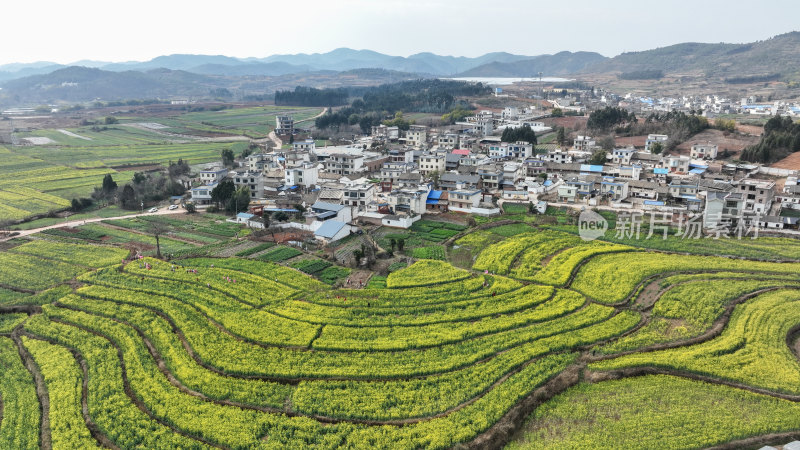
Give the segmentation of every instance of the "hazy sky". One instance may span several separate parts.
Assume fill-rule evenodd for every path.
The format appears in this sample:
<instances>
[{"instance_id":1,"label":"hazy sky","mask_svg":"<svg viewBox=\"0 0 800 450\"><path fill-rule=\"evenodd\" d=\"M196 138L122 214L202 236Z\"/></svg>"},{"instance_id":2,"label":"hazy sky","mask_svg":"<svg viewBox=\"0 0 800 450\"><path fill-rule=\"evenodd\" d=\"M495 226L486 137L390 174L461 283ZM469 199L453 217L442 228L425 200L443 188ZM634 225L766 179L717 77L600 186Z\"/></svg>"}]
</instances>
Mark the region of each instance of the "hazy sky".
<instances>
[{"instance_id":1,"label":"hazy sky","mask_svg":"<svg viewBox=\"0 0 800 450\"><path fill-rule=\"evenodd\" d=\"M258 1L148 0L126 1L102 0L3 0L0 63L46 61L68 63L84 59L111 61L147 60L156 56L175 53L218 54L240 57L264 57L273 54L326 52L342 46L404 56L425 51L446 55L475 56L494 51L531 55L568 51L595 51L607 56L690 41L703 42L751 42L800 28L800 0L763 0L758 2L737 0L560 0L547 2L534 0L262 0Z\"/></svg>"}]
</instances>

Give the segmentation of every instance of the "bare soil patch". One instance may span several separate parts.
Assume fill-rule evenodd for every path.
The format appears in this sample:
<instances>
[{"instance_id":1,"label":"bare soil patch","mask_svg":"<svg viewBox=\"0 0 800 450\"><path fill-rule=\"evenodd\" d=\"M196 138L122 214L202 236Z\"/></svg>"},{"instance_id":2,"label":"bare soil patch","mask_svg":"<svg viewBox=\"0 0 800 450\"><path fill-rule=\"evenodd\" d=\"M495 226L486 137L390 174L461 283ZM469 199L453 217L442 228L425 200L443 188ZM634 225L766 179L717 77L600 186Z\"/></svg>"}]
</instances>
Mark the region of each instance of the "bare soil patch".
<instances>
[{"instance_id":1,"label":"bare soil patch","mask_svg":"<svg viewBox=\"0 0 800 450\"><path fill-rule=\"evenodd\" d=\"M616 147L620 148L625 147L634 147L643 149L645 147L647 136L643 135L641 136L615 137Z\"/></svg>"},{"instance_id":2,"label":"bare soil patch","mask_svg":"<svg viewBox=\"0 0 800 450\"><path fill-rule=\"evenodd\" d=\"M771 167L793 170L800 170L800 152L796 152L791 154L785 158L771 165Z\"/></svg>"},{"instance_id":3,"label":"bare soil patch","mask_svg":"<svg viewBox=\"0 0 800 450\"><path fill-rule=\"evenodd\" d=\"M743 135L736 133L728 133L727 135L722 131L714 129L708 129L701 132L679 145L676 150L681 154L689 154L692 146L700 144L716 144L720 152L727 150L735 154L741 152L745 147L756 144L759 140L757 136Z\"/></svg>"}]
</instances>

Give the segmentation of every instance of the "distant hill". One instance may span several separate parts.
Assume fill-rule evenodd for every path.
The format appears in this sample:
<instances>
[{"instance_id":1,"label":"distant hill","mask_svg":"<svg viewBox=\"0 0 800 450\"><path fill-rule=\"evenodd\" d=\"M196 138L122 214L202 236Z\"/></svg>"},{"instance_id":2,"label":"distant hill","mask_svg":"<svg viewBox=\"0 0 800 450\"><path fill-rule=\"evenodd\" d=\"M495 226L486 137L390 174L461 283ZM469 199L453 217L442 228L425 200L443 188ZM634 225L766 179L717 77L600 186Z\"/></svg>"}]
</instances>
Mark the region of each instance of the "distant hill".
<instances>
[{"instance_id":1,"label":"distant hill","mask_svg":"<svg viewBox=\"0 0 800 450\"><path fill-rule=\"evenodd\" d=\"M69 66L82 66L117 72L130 71L146 71L158 68L186 71L206 75L233 76L279 76L294 73L321 71L342 71L371 68L378 68L407 73L414 73L433 76L449 76L485 64L493 62L505 63L525 60L533 57L500 52L490 53L474 58L436 55L432 53L419 53L408 57L392 56L369 50L355 50L347 48L341 48L325 53L282 55L274 55L264 58L235 58L222 55L205 55L177 54L160 56L148 61L115 63L87 60L78 61ZM0 82L32 75L45 74L68 66L45 62L24 64L17 63L0 66Z\"/></svg>"},{"instance_id":2,"label":"distant hill","mask_svg":"<svg viewBox=\"0 0 800 450\"><path fill-rule=\"evenodd\" d=\"M648 70L662 70L666 75L696 72L707 76L738 77L754 75L780 74L785 78L797 79L800 75L800 32L792 32L773 37L767 40L744 44L725 44L684 43L640 52L628 52L583 68L580 72L587 73L632 72Z\"/></svg>"},{"instance_id":3,"label":"distant hill","mask_svg":"<svg viewBox=\"0 0 800 450\"><path fill-rule=\"evenodd\" d=\"M533 77L540 71L547 76L567 75L578 72L593 64L606 60L607 58L597 53L591 52L568 52L564 51L553 55L543 55L530 59L519 60L512 62L493 62L470 69L457 75L459 77Z\"/></svg>"},{"instance_id":4,"label":"distant hill","mask_svg":"<svg viewBox=\"0 0 800 450\"><path fill-rule=\"evenodd\" d=\"M445 76L449 76L454 74L492 61L507 62L530 58L530 56L515 55L502 52L496 52L473 58L465 57L443 56L427 52L415 54L408 57L391 56L369 50L354 50L346 48L340 48L330 52L324 53L285 55L275 55L259 60L265 62L283 62L296 65L305 65L324 70L334 70L339 71L363 68L384 68L389 70Z\"/></svg>"},{"instance_id":5,"label":"distant hill","mask_svg":"<svg viewBox=\"0 0 800 450\"><path fill-rule=\"evenodd\" d=\"M155 69L143 72L137 71L114 72L95 68L77 67L66 67L47 74L31 76L5 82L0 91L0 105L7 106L54 104L62 102L83 102L162 98L160 99L181 98L206 99L214 98L210 91L220 88L228 89L234 96L229 99L240 100L248 96L266 96L277 90L290 90L298 86L307 86L319 88L332 87L361 87L421 78L419 74L379 69L356 69L341 72L331 71L296 72L292 70L285 74L277 76L248 75L244 76L224 76L199 74L185 71L165 69ZM276 70L288 70L283 63L254 63L259 67L271 67ZM224 70L235 69L237 65Z\"/></svg>"},{"instance_id":6,"label":"distant hill","mask_svg":"<svg viewBox=\"0 0 800 450\"><path fill-rule=\"evenodd\" d=\"M193 73L209 75L236 76L278 76L288 74L314 71L315 69L309 66L304 66L294 65L283 62L272 62L270 63L256 62L234 65L216 64L205 64L189 68L186 70Z\"/></svg>"},{"instance_id":7,"label":"distant hill","mask_svg":"<svg viewBox=\"0 0 800 450\"><path fill-rule=\"evenodd\" d=\"M175 71L167 69L157 69L145 72L134 71L114 72L94 68L76 67L66 67L47 74L31 76L6 82L0 92L0 99L19 99L25 103L54 103L58 101L78 102L91 101L95 99L110 100L136 99L190 95L207 95L210 89L225 85L219 80L205 76L182 71Z\"/></svg>"}]
</instances>

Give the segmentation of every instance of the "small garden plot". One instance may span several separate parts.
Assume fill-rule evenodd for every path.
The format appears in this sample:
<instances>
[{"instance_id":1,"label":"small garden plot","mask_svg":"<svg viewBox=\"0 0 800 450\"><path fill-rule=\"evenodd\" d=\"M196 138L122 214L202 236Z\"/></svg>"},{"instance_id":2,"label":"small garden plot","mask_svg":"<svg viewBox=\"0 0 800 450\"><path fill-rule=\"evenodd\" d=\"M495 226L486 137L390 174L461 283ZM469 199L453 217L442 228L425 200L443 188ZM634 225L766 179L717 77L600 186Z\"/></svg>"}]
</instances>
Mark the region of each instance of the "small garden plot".
<instances>
[{"instance_id":1,"label":"small garden plot","mask_svg":"<svg viewBox=\"0 0 800 450\"><path fill-rule=\"evenodd\" d=\"M280 246L258 257L258 259L271 262L280 262L285 261L294 257L302 254L302 252L296 249L288 247Z\"/></svg>"},{"instance_id":2,"label":"small garden plot","mask_svg":"<svg viewBox=\"0 0 800 450\"><path fill-rule=\"evenodd\" d=\"M421 259L425 259L446 260L446 256L444 248L441 246L436 245L434 246L419 247L412 249L411 254L413 258Z\"/></svg>"},{"instance_id":3,"label":"small garden plot","mask_svg":"<svg viewBox=\"0 0 800 450\"><path fill-rule=\"evenodd\" d=\"M375 275L376 276L371 277L366 287L368 289L384 289L387 287L386 283L387 277Z\"/></svg>"},{"instance_id":4,"label":"small garden plot","mask_svg":"<svg viewBox=\"0 0 800 450\"><path fill-rule=\"evenodd\" d=\"M347 277L350 275L351 271L350 269L338 266L333 266L333 265L326 268L320 272L315 275L322 281L327 284L333 285L338 281Z\"/></svg>"},{"instance_id":5,"label":"small garden plot","mask_svg":"<svg viewBox=\"0 0 800 450\"><path fill-rule=\"evenodd\" d=\"M504 203L502 207L504 214L524 214L529 212L529 204L509 203Z\"/></svg>"},{"instance_id":6,"label":"small garden plot","mask_svg":"<svg viewBox=\"0 0 800 450\"><path fill-rule=\"evenodd\" d=\"M247 257L255 254L262 251L266 250L275 246L275 243L271 242L264 242L266 243L261 243L253 247L237 252L234 256L243 257Z\"/></svg>"},{"instance_id":7,"label":"small garden plot","mask_svg":"<svg viewBox=\"0 0 800 450\"><path fill-rule=\"evenodd\" d=\"M530 225L524 224L510 224L508 225L504 225L497 227L491 228L488 230L492 233L502 236L508 237L513 236L527 232L533 231Z\"/></svg>"},{"instance_id":8,"label":"small garden plot","mask_svg":"<svg viewBox=\"0 0 800 450\"><path fill-rule=\"evenodd\" d=\"M331 263L320 259L308 259L300 261L293 263L291 263L290 266L311 275L315 275L333 265Z\"/></svg>"},{"instance_id":9,"label":"small garden plot","mask_svg":"<svg viewBox=\"0 0 800 450\"><path fill-rule=\"evenodd\" d=\"M444 222L440 222L425 220L421 220L416 222L411 226L410 230L418 235L422 238L434 242L441 242L453 236L467 228L465 226Z\"/></svg>"}]
</instances>

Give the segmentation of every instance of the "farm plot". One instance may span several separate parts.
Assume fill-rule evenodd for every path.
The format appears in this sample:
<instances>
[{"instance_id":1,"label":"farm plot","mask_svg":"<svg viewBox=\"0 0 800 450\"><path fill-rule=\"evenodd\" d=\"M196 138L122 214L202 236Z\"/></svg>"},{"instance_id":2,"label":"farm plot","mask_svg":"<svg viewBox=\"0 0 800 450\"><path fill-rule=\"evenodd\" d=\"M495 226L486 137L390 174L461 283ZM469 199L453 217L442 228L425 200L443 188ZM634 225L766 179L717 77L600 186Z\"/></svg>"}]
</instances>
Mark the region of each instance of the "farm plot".
<instances>
[{"instance_id":1,"label":"farm plot","mask_svg":"<svg viewBox=\"0 0 800 450\"><path fill-rule=\"evenodd\" d=\"M523 429L513 446L550 448L588 443L594 448L714 445L767 433L796 430L800 370L794 350L794 334L800 321L797 264L666 254L605 242L584 243L568 232L510 227L463 241L484 248L481 255L494 269L461 270L442 260L424 259L373 278L365 288L336 287L348 270L288 246L252 245L238 257L159 260L149 258L118 264L116 252L97 260L109 265L93 270L81 266L73 282L42 293L26 313L0 313L0 362L13 376L0 378L4 410L0 447L37 447L40 431L51 436L53 443L80 442L81 446L273 448L451 448L461 445L479 447L505 445L515 430ZM102 241L104 246L36 241L0 253L0 276L17 283L4 267L21 268L24 258L39 258L50 266L97 265L84 262L115 239L128 241L149 223L126 220L127 231L100 224L78 232ZM211 236L215 221L188 225L177 219L158 218L174 230ZM443 248L420 235L457 231L424 223L412 235L428 244L412 248ZM38 372L50 393L50 406L38 404L31 371ZM86 413L102 432L104 443L86 429L80 397L86 384ZM680 337L648 327L660 320L687 330ZM44 285L55 283L52 271L31 273ZM4 401L9 391L22 400L27 389L27 407ZM19 357L19 350L27 349L36 365L26 368ZM38 411L49 411L49 429L41 430ZM661 296L637 295L645 282ZM636 444L643 423L654 434ZM671 375L631 376L656 369ZM664 342L671 348L639 350ZM752 420L742 420L739 411L752 412ZM696 421L688 428L682 417ZM521 420L532 411L528 426Z\"/></svg>"}]
</instances>

